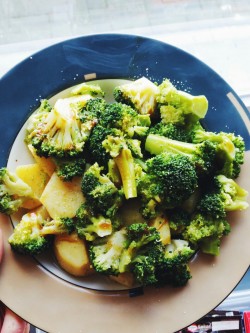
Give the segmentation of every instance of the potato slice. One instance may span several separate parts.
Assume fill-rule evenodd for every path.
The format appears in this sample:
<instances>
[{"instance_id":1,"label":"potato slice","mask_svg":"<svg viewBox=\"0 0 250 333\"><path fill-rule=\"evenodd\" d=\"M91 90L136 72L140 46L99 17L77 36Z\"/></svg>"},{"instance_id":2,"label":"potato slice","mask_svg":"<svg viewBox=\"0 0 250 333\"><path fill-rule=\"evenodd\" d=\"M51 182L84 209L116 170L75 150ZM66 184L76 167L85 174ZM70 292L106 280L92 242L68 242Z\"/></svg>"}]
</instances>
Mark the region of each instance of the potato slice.
<instances>
[{"instance_id":1,"label":"potato slice","mask_svg":"<svg viewBox=\"0 0 250 333\"><path fill-rule=\"evenodd\" d=\"M55 164L51 158L42 157L37 155L35 150L33 146L30 144L29 143L28 147L35 161L45 173L46 173L51 177L54 172L56 168Z\"/></svg>"},{"instance_id":2,"label":"potato slice","mask_svg":"<svg viewBox=\"0 0 250 333\"><path fill-rule=\"evenodd\" d=\"M32 164L22 165L21 165L16 168L16 174L26 183L31 187L33 191L36 198L40 198L49 180L49 176L45 173L37 163Z\"/></svg>"},{"instance_id":3,"label":"potato slice","mask_svg":"<svg viewBox=\"0 0 250 333\"><path fill-rule=\"evenodd\" d=\"M64 217L74 217L79 206L84 202L84 198L81 189L81 178L75 178L69 182L64 182L58 177L56 173L53 173L42 194L40 198L41 203L43 204L53 219Z\"/></svg>"},{"instance_id":4,"label":"potato slice","mask_svg":"<svg viewBox=\"0 0 250 333\"><path fill-rule=\"evenodd\" d=\"M34 163L36 164L32 164L22 165L18 166L15 171L18 177L24 181L24 182L30 186L34 194L34 198L28 199L22 204L22 207L28 209L33 209L41 205L41 203L39 199L49 179L49 176L40 168L38 164Z\"/></svg>"},{"instance_id":5,"label":"potato slice","mask_svg":"<svg viewBox=\"0 0 250 333\"><path fill-rule=\"evenodd\" d=\"M70 235L59 235L55 237L54 246L54 252L57 260L61 268L70 274L77 276L84 276L89 274L93 272L93 270L91 267L85 242L81 239L74 233Z\"/></svg>"},{"instance_id":6,"label":"potato slice","mask_svg":"<svg viewBox=\"0 0 250 333\"><path fill-rule=\"evenodd\" d=\"M163 245L166 245L171 243L171 235L169 223L165 216L160 216L158 217L157 217L152 221L151 226L155 227L158 231L160 235L161 243L162 241Z\"/></svg>"}]
</instances>

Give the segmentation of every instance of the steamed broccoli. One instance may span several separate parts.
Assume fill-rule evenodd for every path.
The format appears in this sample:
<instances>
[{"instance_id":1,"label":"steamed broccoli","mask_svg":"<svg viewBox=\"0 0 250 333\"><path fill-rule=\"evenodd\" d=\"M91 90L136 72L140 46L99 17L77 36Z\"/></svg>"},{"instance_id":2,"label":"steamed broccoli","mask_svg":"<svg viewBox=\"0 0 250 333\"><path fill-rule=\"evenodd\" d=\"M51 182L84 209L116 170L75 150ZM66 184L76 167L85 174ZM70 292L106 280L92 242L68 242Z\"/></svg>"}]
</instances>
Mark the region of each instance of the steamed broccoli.
<instances>
[{"instance_id":1,"label":"steamed broccoli","mask_svg":"<svg viewBox=\"0 0 250 333\"><path fill-rule=\"evenodd\" d=\"M113 222L108 218L101 215L99 215L93 216L88 208L88 207L84 202L79 208L76 213L76 229L79 236L79 237L84 238L88 241L93 241L97 236L102 237L104 237L110 235L113 231ZM113 216L112 221L114 218Z\"/></svg>"},{"instance_id":2,"label":"steamed broccoli","mask_svg":"<svg viewBox=\"0 0 250 333\"><path fill-rule=\"evenodd\" d=\"M71 218L63 217L65 218L57 218L50 221L45 221L47 222L43 223L42 228L40 232L40 234L44 236L47 235L67 234L71 234L75 229L75 223L73 219Z\"/></svg>"},{"instance_id":3,"label":"steamed broccoli","mask_svg":"<svg viewBox=\"0 0 250 333\"><path fill-rule=\"evenodd\" d=\"M184 240L180 239L173 239L171 243L167 245L164 251L164 255L159 262L157 268L156 274L158 282L158 285L164 285L169 284L175 287L181 287L187 284L188 280L191 278L191 274L189 266L189 262L195 252L190 246L188 242Z\"/></svg>"},{"instance_id":4,"label":"steamed broccoli","mask_svg":"<svg viewBox=\"0 0 250 333\"><path fill-rule=\"evenodd\" d=\"M26 200L34 197L31 187L27 184L14 173L5 167L0 169L0 212L10 215L18 210Z\"/></svg>"},{"instance_id":5,"label":"steamed broccoli","mask_svg":"<svg viewBox=\"0 0 250 333\"><path fill-rule=\"evenodd\" d=\"M216 161L218 165L218 172L230 178L234 178L238 177L242 165L244 161L245 145L243 138L239 135L237 136L232 133L220 132L218 133L206 131L202 129L199 129L194 132L193 142L199 143L208 140L217 144L217 148Z\"/></svg>"},{"instance_id":6,"label":"steamed broccoli","mask_svg":"<svg viewBox=\"0 0 250 333\"><path fill-rule=\"evenodd\" d=\"M125 139L121 137L108 136L102 143L103 146L106 150L111 156L114 160L119 171L121 179L123 189L124 193L126 199L137 197L137 190L135 170L135 163L131 151L128 147Z\"/></svg>"},{"instance_id":7,"label":"steamed broccoli","mask_svg":"<svg viewBox=\"0 0 250 333\"><path fill-rule=\"evenodd\" d=\"M21 220L16 226L13 233L8 240L11 248L19 253L23 254L32 255L36 255L42 252L49 246L50 242L48 238L44 236L41 232L43 225L47 222L43 215L39 212L31 212L24 215Z\"/></svg>"},{"instance_id":8,"label":"steamed broccoli","mask_svg":"<svg viewBox=\"0 0 250 333\"><path fill-rule=\"evenodd\" d=\"M38 155L47 157L50 156L61 157L76 156L82 153L85 144L95 124L93 121L89 121L82 123L79 117L79 114L81 110L91 96L87 95L82 96L75 96L66 98L58 99L52 109L48 112L40 109L30 117L26 135L26 142L30 144L35 148Z\"/></svg>"},{"instance_id":9,"label":"steamed broccoli","mask_svg":"<svg viewBox=\"0 0 250 333\"><path fill-rule=\"evenodd\" d=\"M196 213L192 218L190 223L182 234L185 240L189 241L195 248L199 248L202 252L213 255L218 255L220 250L221 237L228 235L231 230L230 224L228 222L224 217L215 218L210 215L208 215L201 213Z\"/></svg>"},{"instance_id":10,"label":"steamed broccoli","mask_svg":"<svg viewBox=\"0 0 250 333\"><path fill-rule=\"evenodd\" d=\"M87 101L85 105L82 109L79 114L79 117L82 123L91 122L92 122L95 124L97 124L100 116L105 110L107 104L105 100L105 99L98 97L96 98L92 98Z\"/></svg>"},{"instance_id":11,"label":"steamed broccoli","mask_svg":"<svg viewBox=\"0 0 250 333\"><path fill-rule=\"evenodd\" d=\"M94 215L98 215L99 214L110 218L114 216L119 208L122 204L123 200L123 194L122 190L118 189L105 173L103 173L103 167L101 167L96 163L91 165L84 175L82 179L82 183L81 185L84 196L85 196L87 205Z\"/></svg>"},{"instance_id":12,"label":"steamed broccoli","mask_svg":"<svg viewBox=\"0 0 250 333\"><path fill-rule=\"evenodd\" d=\"M215 165L216 149L216 145L208 140L197 144L185 142L169 139L169 138L154 134L148 134L145 144L145 149L151 154L156 155L160 154L164 152L174 153L180 155L185 156L191 160L196 166L197 173L202 174L210 174L214 172Z\"/></svg>"},{"instance_id":13,"label":"steamed broccoli","mask_svg":"<svg viewBox=\"0 0 250 333\"><path fill-rule=\"evenodd\" d=\"M169 223L171 234L173 236L179 235L180 236L185 230L189 224L190 222L190 216L187 212L180 208L176 209L167 211L167 216Z\"/></svg>"},{"instance_id":14,"label":"steamed broccoli","mask_svg":"<svg viewBox=\"0 0 250 333\"><path fill-rule=\"evenodd\" d=\"M90 95L95 97L99 96L104 97L105 94L101 87L98 84L94 83L85 83L85 82L75 86L71 91L71 95Z\"/></svg>"},{"instance_id":15,"label":"steamed broccoli","mask_svg":"<svg viewBox=\"0 0 250 333\"><path fill-rule=\"evenodd\" d=\"M78 157L58 158L53 158L54 163L55 161L57 175L64 181L71 181L74 177L81 176L82 176L85 170L86 164L86 162L84 158L80 156L76 156Z\"/></svg>"},{"instance_id":16,"label":"steamed broccoli","mask_svg":"<svg viewBox=\"0 0 250 333\"><path fill-rule=\"evenodd\" d=\"M201 124L198 120L196 123L192 124L188 124L185 126L172 123L168 123L166 124L161 121L151 126L148 133L155 134L169 138L174 140L186 142L193 142L194 133L196 133L199 129L203 129Z\"/></svg>"},{"instance_id":17,"label":"steamed broccoli","mask_svg":"<svg viewBox=\"0 0 250 333\"><path fill-rule=\"evenodd\" d=\"M156 96L158 89L156 85L145 77L139 79L119 86L115 87L114 92L114 97L117 102L124 103L134 108L138 113L143 114L152 114L155 112L156 104Z\"/></svg>"},{"instance_id":18,"label":"steamed broccoli","mask_svg":"<svg viewBox=\"0 0 250 333\"><path fill-rule=\"evenodd\" d=\"M142 213L145 218L154 217L158 208L162 209L178 207L181 204L194 192L198 185L197 178L194 165L188 157L182 155L167 153L162 153L146 161L147 170L138 181L138 192L142 201Z\"/></svg>"},{"instance_id":19,"label":"steamed broccoli","mask_svg":"<svg viewBox=\"0 0 250 333\"><path fill-rule=\"evenodd\" d=\"M249 206L246 200L247 198L248 192L235 182L233 179L225 177L224 175L219 175L214 177L214 178L210 185L211 190L206 192L202 197L199 204L199 210L203 213L208 214L217 218L226 216L226 212L231 211L245 210Z\"/></svg>"},{"instance_id":20,"label":"steamed broccoli","mask_svg":"<svg viewBox=\"0 0 250 333\"><path fill-rule=\"evenodd\" d=\"M106 128L115 128L121 130L123 134L129 137L136 137L134 136L144 137L147 133L149 127L151 123L149 115L141 115L137 113L134 109L129 106L125 104L119 103L111 103L106 105L105 112L100 114L99 121L100 125Z\"/></svg>"},{"instance_id":21,"label":"steamed broccoli","mask_svg":"<svg viewBox=\"0 0 250 333\"><path fill-rule=\"evenodd\" d=\"M96 125L98 126L95 126L90 136L88 143L88 151L90 155L90 159L96 162L100 165L107 169L108 163L110 159L110 153L106 151L106 150L103 146L103 141L109 136L113 136L118 137L122 136L122 134L120 130L112 128L106 128L100 125Z\"/></svg>"},{"instance_id":22,"label":"steamed broccoli","mask_svg":"<svg viewBox=\"0 0 250 333\"><path fill-rule=\"evenodd\" d=\"M106 238L98 239L98 242L91 244L89 250L90 259L93 266L96 272L108 275L117 275L120 273L119 268L121 255L126 245L126 229L122 228L121 230L116 231Z\"/></svg>"},{"instance_id":23,"label":"steamed broccoli","mask_svg":"<svg viewBox=\"0 0 250 333\"><path fill-rule=\"evenodd\" d=\"M197 120L204 118L207 112L208 108L208 103L207 99L204 95L194 96L186 92L182 91L176 89L170 81L166 79L159 85L158 90L156 97L157 104L160 111L160 115L163 123L172 123L182 125L197 122Z\"/></svg>"}]
</instances>

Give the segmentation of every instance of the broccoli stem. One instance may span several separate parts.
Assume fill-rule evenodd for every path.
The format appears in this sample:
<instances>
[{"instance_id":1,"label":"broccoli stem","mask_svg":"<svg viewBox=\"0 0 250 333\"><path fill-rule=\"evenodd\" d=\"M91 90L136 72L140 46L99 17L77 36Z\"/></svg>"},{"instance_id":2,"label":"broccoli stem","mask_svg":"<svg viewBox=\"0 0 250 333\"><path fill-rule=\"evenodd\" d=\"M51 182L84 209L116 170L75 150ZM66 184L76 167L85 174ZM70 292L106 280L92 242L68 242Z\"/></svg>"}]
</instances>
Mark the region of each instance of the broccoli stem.
<instances>
[{"instance_id":1,"label":"broccoli stem","mask_svg":"<svg viewBox=\"0 0 250 333\"><path fill-rule=\"evenodd\" d=\"M135 173L134 166L134 160L130 150L131 149L123 148L117 157L114 158L116 164L119 170L121 176L124 192L126 199L134 198L137 197L137 190Z\"/></svg>"},{"instance_id":2,"label":"broccoli stem","mask_svg":"<svg viewBox=\"0 0 250 333\"><path fill-rule=\"evenodd\" d=\"M149 134L147 137L145 144L145 149L150 153L154 155L158 155L164 152L179 153L189 156L193 154L196 150L196 148L195 144L180 141L174 140L155 134Z\"/></svg>"}]
</instances>

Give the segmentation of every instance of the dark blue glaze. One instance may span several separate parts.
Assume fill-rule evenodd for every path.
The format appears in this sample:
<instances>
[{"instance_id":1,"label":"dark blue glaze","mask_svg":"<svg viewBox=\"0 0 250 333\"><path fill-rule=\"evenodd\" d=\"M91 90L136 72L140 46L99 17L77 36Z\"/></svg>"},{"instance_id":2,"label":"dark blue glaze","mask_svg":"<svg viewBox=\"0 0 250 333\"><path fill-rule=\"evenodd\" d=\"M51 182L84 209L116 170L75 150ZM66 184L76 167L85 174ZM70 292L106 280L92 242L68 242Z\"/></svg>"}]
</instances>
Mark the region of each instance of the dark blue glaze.
<instances>
[{"instance_id":1,"label":"dark blue glaze","mask_svg":"<svg viewBox=\"0 0 250 333\"><path fill-rule=\"evenodd\" d=\"M123 78L134 79L145 76L154 81L161 82L163 78L170 78L181 90L186 89L195 94L205 94L209 101L209 110L204 124L209 130L218 131L222 130L238 133L245 139L247 151L250 149L250 142L249 133L246 125L234 106L227 97L228 92L232 92L240 104L249 120L250 116L246 108L231 87L213 70L193 56L177 48L162 42L140 36L115 34L99 34L101 35L86 36L65 41L44 49L28 58L9 71L0 81L0 110L1 114L0 129L0 166L6 165L10 149L20 128L30 114L38 106L40 98L47 98L66 88L83 81L85 74L96 73L96 79L117 78Z\"/></svg>"}]
</instances>

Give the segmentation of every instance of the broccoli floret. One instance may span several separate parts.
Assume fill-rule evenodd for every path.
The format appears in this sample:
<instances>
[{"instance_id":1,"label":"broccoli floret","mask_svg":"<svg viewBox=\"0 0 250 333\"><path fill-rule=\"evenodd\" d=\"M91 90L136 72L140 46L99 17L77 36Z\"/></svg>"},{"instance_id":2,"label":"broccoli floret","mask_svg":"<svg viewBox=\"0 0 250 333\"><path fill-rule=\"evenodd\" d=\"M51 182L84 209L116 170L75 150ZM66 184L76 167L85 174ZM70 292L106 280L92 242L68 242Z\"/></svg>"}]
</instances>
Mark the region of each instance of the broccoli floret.
<instances>
[{"instance_id":1,"label":"broccoli floret","mask_svg":"<svg viewBox=\"0 0 250 333\"><path fill-rule=\"evenodd\" d=\"M50 156L61 157L76 156L82 153L85 143L89 137L91 131L95 125L95 122L89 121L82 123L79 117L79 113L88 100L92 97L88 95L76 96L60 99L57 100L53 108L48 112L41 111L40 109L30 117L25 140L35 148L38 155L47 157Z\"/></svg>"},{"instance_id":2,"label":"broccoli floret","mask_svg":"<svg viewBox=\"0 0 250 333\"><path fill-rule=\"evenodd\" d=\"M98 84L94 83L86 83L84 82L74 87L71 91L71 95L90 95L95 97L98 96L104 97L105 93L104 92Z\"/></svg>"},{"instance_id":3,"label":"broccoli floret","mask_svg":"<svg viewBox=\"0 0 250 333\"><path fill-rule=\"evenodd\" d=\"M53 161L55 162L57 175L64 181L71 181L74 177L81 176L82 176L85 170L86 164L86 162L84 158L80 156L76 157L60 158L54 158Z\"/></svg>"},{"instance_id":4,"label":"broccoli floret","mask_svg":"<svg viewBox=\"0 0 250 333\"><path fill-rule=\"evenodd\" d=\"M166 152L173 153L185 156L191 160L196 166L197 173L201 175L214 173L216 153L216 144L213 143L207 140L201 143L193 144L195 143L182 142L177 140L173 140L162 136L153 134L148 134L145 144L145 149L151 154L156 155Z\"/></svg>"},{"instance_id":5,"label":"broccoli floret","mask_svg":"<svg viewBox=\"0 0 250 333\"><path fill-rule=\"evenodd\" d=\"M158 208L162 209L178 207L182 203L194 192L198 185L198 181L194 165L193 164L188 157L182 155L167 153L161 153L147 161L147 170L138 181L138 192L141 196L143 208L142 213L145 218L150 218L155 216Z\"/></svg>"},{"instance_id":6,"label":"broccoli floret","mask_svg":"<svg viewBox=\"0 0 250 333\"><path fill-rule=\"evenodd\" d=\"M218 172L230 178L237 178L240 172L241 166L244 162L245 146L244 140L241 136L237 136L232 133L220 132L218 133L205 131L201 129L195 131L193 141L199 143L208 140L217 144L217 152L216 157L218 165Z\"/></svg>"},{"instance_id":7,"label":"broccoli floret","mask_svg":"<svg viewBox=\"0 0 250 333\"><path fill-rule=\"evenodd\" d=\"M43 225L47 222L41 214L37 212L31 212L24 215L21 220L16 226L13 233L8 240L11 248L19 253L29 255L36 255L43 252L49 246L50 242L48 238L44 237L41 232Z\"/></svg>"},{"instance_id":8,"label":"broccoli floret","mask_svg":"<svg viewBox=\"0 0 250 333\"><path fill-rule=\"evenodd\" d=\"M85 173L82 179L82 183L81 185L82 191L86 199L86 203L94 215L98 215L99 214L110 218L114 216L121 205L123 201L123 194L122 190L119 190L109 178L108 176L103 173L103 167L98 166L98 163L94 163Z\"/></svg>"},{"instance_id":9,"label":"broccoli floret","mask_svg":"<svg viewBox=\"0 0 250 333\"><path fill-rule=\"evenodd\" d=\"M126 141L121 137L117 137L109 136L103 141L102 145L111 156L114 160L119 171L122 183L124 194L126 199L134 198L137 197L137 187L136 183L135 164L131 151L128 147Z\"/></svg>"},{"instance_id":10,"label":"broccoli floret","mask_svg":"<svg viewBox=\"0 0 250 333\"><path fill-rule=\"evenodd\" d=\"M115 232L110 236L98 242L90 247L90 256L93 266L97 272L103 273L109 275L117 275L129 271L133 273L137 281L145 285L154 283L153 274L149 269L149 264L153 270L161 252L163 254L163 247L161 244L159 234L154 227L150 227L145 223L135 223L127 227Z\"/></svg>"},{"instance_id":11,"label":"broccoli floret","mask_svg":"<svg viewBox=\"0 0 250 333\"><path fill-rule=\"evenodd\" d=\"M247 201L248 191L247 191L237 184L234 180L223 175L219 175L214 177L213 181L210 186L211 190L204 194L201 199L198 207L201 212L216 217L214 218L226 216L226 212L233 211L243 210L249 207Z\"/></svg>"},{"instance_id":12,"label":"broccoli floret","mask_svg":"<svg viewBox=\"0 0 250 333\"><path fill-rule=\"evenodd\" d=\"M91 241L95 240L97 236L102 237L104 237L110 235L113 231L113 224L110 219L101 215L99 215L93 216L88 208L88 207L84 202L79 208L76 213L76 229L78 234L80 238L83 238L87 240L87 241Z\"/></svg>"},{"instance_id":13,"label":"broccoli floret","mask_svg":"<svg viewBox=\"0 0 250 333\"><path fill-rule=\"evenodd\" d=\"M176 209L167 211L167 220L168 218L171 234L172 236L181 235L189 224L190 222L190 216L187 212L180 208Z\"/></svg>"},{"instance_id":14,"label":"broccoli floret","mask_svg":"<svg viewBox=\"0 0 250 333\"><path fill-rule=\"evenodd\" d=\"M207 99L204 95L194 96L186 92L182 91L176 89L170 81L166 79L159 85L158 89L158 93L156 96L157 105L160 110L161 119L163 123L172 123L181 125L193 123L197 122L197 120L204 118L207 112L208 108L208 103Z\"/></svg>"},{"instance_id":15,"label":"broccoli floret","mask_svg":"<svg viewBox=\"0 0 250 333\"><path fill-rule=\"evenodd\" d=\"M117 275L120 273L119 268L121 255L126 245L126 229L122 228L121 230L116 231L109 236L98 240L98 242L90 245L89 250L90 259L93 266L96 272L108 275Z\"/></svg>"},{"instance_id":16,"label":"broccoli floret","mask_svg":"<svg viewBox=\"0 0 250 333\"><path fill-rule=\"evenodd\" d=\"M195 252L190 246L188 242L184 240L180 239L173 239L172 242L165 247L164 256L158 264L156 274L158 282L158 285L165 286L163 285L169 284L175 287L181 287L187 284L188 280L192 277L189 266L189 262Z\"/></svg>"},{"instance_id":17,"label":"broccoli floret","mask_svg":"<svg viewBox=\"0 0 250 333\"><path fill-rule=\"evenodd\" d=\"M105 99L98 97L97 98L93 98L88 100L85 105L82 109L80 113L79 112L79 117L82 123L89 122L94 122L94 124L97 124L100 116L104 111L105 113L106 104L107 106Z\"/></svg>"},{"instance_id":18,"label":"broccoli floret","mask_svg":"<svg viewBox=\"0 0 250 333\"><path fill-rule=\"evenodd\" d=\"M22 206L24 202L28 199L34 198L33 192L30 186L27 184L14 173L9 170L5 167L0 169L0 212L9 215L15 212Z\"/></svg>"},{"instance_id":19,"label":"broccoli floret","mask_svg":"<svg viewBox=\"0 0 250 333\"><path fill-rule=\"evenodd\" d=\"M90 155L92 160L96 162L100 165L107 169L108 163L110 159L110 153L106 151L106 150L103 146L103 141L109 136L114 136L118 137L122 136L122 132L120 130L112 128L106 128L102 126L98 125L96 126L95 126L90 136L88 143L88 151Z\"/></svg>"},{"instance_id":20,"label":"broccoli floret","mask_svg":"<svg viewBox=\"0 0 250 333\"><path fill-rule=\"evenodd\" d=\"M121 130L126 136L131 137L139 136L140 137L144 137L147 133L149 127L151 123L149 115L139 115L134 109L129 106L125 104L119 103L111 103L106 106L105 112L100 114L99 122L102 127L109 128L115 128Z\"/></svg>"},{"instance_id":21,"label":"broccoli floret","mask_svg":"<svg viewBox=\"0 0 250 333\"><path fill-rule=\"evenodd\" d=\"M138 113L143 114L147 114L151 115L155 112L156 104L156 95L158 90L156 85L145 77L140 78L140 79L118 86L114 90L114 97L117 102L124 103L134 108Z\"/></svg>"},{"instance_id":22,"label":"broccoli floret","mask_svg":"<svg viewBox=\"0 0 250 333\"><path fill-rule=\"evenodd\" d=\"M41 235L48 235L67 234L71 234L74 230L75 232L75 224L74 219L65 217L66 218L57 218L50 221L46 221L43 225L41 231L40 230Z\"/></svg>"},{"instance_id":23,"label":"broccoli floret","mask_svg":"<svg viewBox=\"0 0 250 333\"><path fill-rule=\"evenodd\" d=\"M213 255L219 255L221 239L224 235L228 235L231 229L229 222L223 217L216 218L200 213L196 213L192 218L190 223L182 234L185 240L189 241L194 247L201 249L202 252L207 253Z\"/></svg>"}]
</instances>

